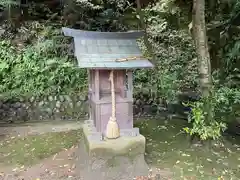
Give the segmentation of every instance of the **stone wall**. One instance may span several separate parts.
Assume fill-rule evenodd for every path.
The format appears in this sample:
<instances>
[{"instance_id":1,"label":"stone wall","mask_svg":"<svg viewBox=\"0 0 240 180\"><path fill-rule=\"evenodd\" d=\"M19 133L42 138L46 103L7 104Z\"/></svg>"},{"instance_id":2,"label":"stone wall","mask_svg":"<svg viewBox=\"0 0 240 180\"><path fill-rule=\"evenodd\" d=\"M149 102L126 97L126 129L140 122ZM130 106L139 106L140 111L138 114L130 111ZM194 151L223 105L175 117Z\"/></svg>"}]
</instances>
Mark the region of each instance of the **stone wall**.
<instances>
[{"instance_id":1,"label":"stone wall","mask_svg":"<svg viewBox=\"0 0 240 180\"><path fill-rule=\"evenodd\" d=\"M85 93L78 95L59 95L57 96L53 95L45 97L39 98L31 97L26 100L22 99L8 100L0 100L0 122L28 121L51 120L70 120L82 118L86 118L88 114L88 108L87 97ZM169 104L168 106L161 104L147 103L146 99L139 97L134 99L133 111L134 115L138 117L147 116L155 116L168 117L169 115L176 114L180 117L186 119L186 115L185 112L190 110L180 104Z\"/></svg>"},{"instance_id":2,"label":"stone wall","mask_svg":"<svg viewBox=\"0 0 240 180\"><path fill-rule=\"evenodd\" d=\"M82 118L86 118L88 114L88 101L86 95L77 95L73 96L67 95L62 95L56 96L53 95L45 97L39 98L31 97L27 99L22 99L0 100L0 122L32 121L51 120L70 120ZM146 103L142 100L134 100L133 112L135 116L152 116L157 114L157 110L160 107L153 106L149 104L143 104Z\"/></svg>"},{"instance_id":3,"label":"stone wall","mask_svg":"<svg viewBox=\"0 0 240 180\"><path fill-rule=\"evenodd\" d=\"M52 96L54 95L40 98L31 97L27 99L1 100L0 101L0 122L7 121L5 122L23 121L56 120L69 120L86 117L88 109L87 106L87 99L85 95L77 95L73 96L65 95Z\"/></svg>"}]
</instances>

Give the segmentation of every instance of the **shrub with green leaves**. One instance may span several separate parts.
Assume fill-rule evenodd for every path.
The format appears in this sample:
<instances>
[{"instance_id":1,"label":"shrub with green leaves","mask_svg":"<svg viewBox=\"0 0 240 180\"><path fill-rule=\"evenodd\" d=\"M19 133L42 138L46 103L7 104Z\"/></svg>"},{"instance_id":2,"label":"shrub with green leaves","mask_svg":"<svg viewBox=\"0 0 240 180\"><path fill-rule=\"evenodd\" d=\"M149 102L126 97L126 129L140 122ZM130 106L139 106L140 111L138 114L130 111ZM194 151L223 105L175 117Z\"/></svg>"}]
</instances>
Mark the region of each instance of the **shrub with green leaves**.
<instances>
[{"instance_id":1,"label":"shrub with green leaves","mask_svg":"<svg viewBox=\"0 0 240 180\"><path fill-rule=\"evenodd\" d=\"M86 89L86 70L78 69L75 63L75 59L71 58L67 53L68 52L65 48L61 46L61 40L49 39L43 38L39 38L37 42L33 45L31 45L24 49L20 50L12 46L10 42L6 41L0 41L0 94L4 97L8 98L13 96L16 97L28 95L33 95L38 96L50 94L66 94L78 92Z\"/></svg>"},{"instance_id":2,"label":"shrub with green leaves","mask_svg":"<svg viewBox=\"0 0 240 180\"><path fill-rule=\"evenodd\" d=\"M222 134L226 129L228 123L233 121L237 117L239 117L240 113L240 92L238 88L222 87L213 91L212 96L207 99L202 99L199 101L193 103L185 104L191 108L188 119L189 123L191 123L191 127L184 128L185 132L191 135L195 135L202 140L212 139L215 140L220 138ZM207 110L205 105L205 104L209 103L212 107Z\"/></svg>"},{"instance_id":3,"label":"shrub with green leaves","mask_svg":"<svg viewBox=\"0 0 240 180\"><path fill-rule=\"evenodd\" d=\"M207 103L203 100L201 101L196 102L187 105L191 107L191 113L190 113L188 118L188 122L191 123L191 127L185 127L184 130L187 133L192 136L194 136L198 137L202 140L206 140L211 139L215 140L219 139L222 135L222 133L226 128L226 124L220 121L217 121L216 117L214 115L208 122L207 119L208 113L215 113L214 111L212 112L206 111L205 108L204 104Z\"/></svg>"}]
</instances>

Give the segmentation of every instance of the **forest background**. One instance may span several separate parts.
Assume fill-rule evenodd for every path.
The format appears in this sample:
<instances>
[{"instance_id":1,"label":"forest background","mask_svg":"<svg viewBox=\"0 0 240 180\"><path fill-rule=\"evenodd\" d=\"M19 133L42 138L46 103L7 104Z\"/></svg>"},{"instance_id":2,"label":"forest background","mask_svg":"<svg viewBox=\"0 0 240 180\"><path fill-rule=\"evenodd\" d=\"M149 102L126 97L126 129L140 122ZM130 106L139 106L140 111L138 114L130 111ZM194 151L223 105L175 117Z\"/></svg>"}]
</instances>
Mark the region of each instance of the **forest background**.
<instances>
[{"instance_id":1,"label":"forest background","mask_svg":"<svg viewBox=\"0 0 240 180\"><path fill-rule=\"evenodd\" d=\"M64 95L78 95L82 97L86 95L87 85L86 70L76 68L76 61L70 48L71 40L62 36L61 27L66 26L80 29L96 31L122 31L142 29L146 31L145 37L138 42L146 56L154 62L156 68L149 70L138 70L134 72L134 93L135 105L142 107L147 104L152 114L161 115L163 109L171 109L175 111L173 104L183 105L187 109L190 126L185 128L185 132L198 137L203 140L220 138L223 132L229 127L234 127L236 133L239 133L240 97L240 0L213 0L209 1L199 0L190 1L182 0L158 0L154 1L148 0L136 1L128 0L47 0L43 1L37 0L1 0L0 5L0 83L1 105L29 101ZM188 95L193 93L196 98ZM3 113L2 117L9 116ZM187 99L184 94L188 94ZM182 107L181 111L186 110Z\"/></svg>"}]
</instances>

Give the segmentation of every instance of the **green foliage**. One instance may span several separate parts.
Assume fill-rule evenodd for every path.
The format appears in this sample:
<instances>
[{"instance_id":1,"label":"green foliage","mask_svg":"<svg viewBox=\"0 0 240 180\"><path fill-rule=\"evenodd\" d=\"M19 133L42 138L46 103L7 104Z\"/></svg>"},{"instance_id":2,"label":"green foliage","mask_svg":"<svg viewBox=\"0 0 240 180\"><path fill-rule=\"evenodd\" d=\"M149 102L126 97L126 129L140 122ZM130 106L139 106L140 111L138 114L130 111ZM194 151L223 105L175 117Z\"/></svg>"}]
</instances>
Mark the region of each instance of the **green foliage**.
<instances>
[{"instance_id":1,"label":"green foliage","mask_svg":"<svg viewBox=\"0 0 240 180\"><path fill-rule=\"evenodd\" d=\"M190 34L185 28L190 22L185 21L189 18L186 15L186 7L179 6L177 0L159 0L155 3L145 9L145 22L149 25L147 30L149 39L152 45L155 59L157 67L151 75L147 74L145 78L143 72L138 80L144 79L142 87L146 87L146 82L149 82L147 87L151 87L151 92L155 90L158 97L164 98L167 101L172 101L177 99L177 92L197 88L198 81L198 70L196 64L196 55ZM217 42L217 32L210 34L210 45L212 61L216 61L212 52L219 51L217 56L221 61L221 70L214 72L214 78L215 92L211 98L207 100L201 100L190 105L192 109L192 113L189 117L189 121L193 127L184 129L192 135L198 135L202 140L209 139L216 139L220 137L222 132L225 128L227 123L234 120L239 114L239 87L239 61L239 40L237 30L232 31L233 26L229 28L230 18L236 16L236 10L228 15L220 16L226 23L219 35L221 45L225 37L225 43L221 46L216 46ZM219 19L219 16L214 15L210 21ZM208 104L209 109L205 109L205 104ZM231 7L236 6L232 2ZM226 31L227 27L232 30ZM221 29L218 25L217 30ZM216 12L220 14L221 10Z\"/></svg>"},{"instance_id":2,"label":"green foliage","mask_svg":"<svg viewBox=\"0 0 240 180\"><path fill-rule=\"evenodd\" d=\"M240 56L240 41L239 37L234 36L232 40L228 42L228 44L223 48L225 48L222 53L224 54L222 61L223 61L224 68L222 68L220 76L221 79L220 82L225 84L229 87L240 87L240 62L239 64Z\"/></svg>"},{"instance_id":3,"label":"green foliage","mask_svg":"<svg viewBox=\"0 0 240 180\"><path fill-rule=\"evenodd\" d=\"M206 140L211 139L215 140L220 138L222 134L221 134L226 128L226 124L225 124L214 119L213 120L214 117L209 120L211 121L206 121L207 113L215 113L213 112L215 111L211 112L204 110L206 106L203 105L207 102L204 100L190 104L187 105L191 107L191 114L189 115L188 122L192 124L192 126L191 128L187 127L183 128L185 132L191 135L191 136L195 135L201 139L202 140ZM209 109L212 110L214 109Z\"/></svg>"},{"instance_id":4,"label":"green foliage","mask_svg":"<svg viewBox=\"0 0 240 180\"><path fill-rule=\"evenodd\" d=\"M86 85L86 74L85 70L78 69L74 63L73 59L69 56L67 54L66 48L59 45L64 43L64 38L58 38L54 39L54 35L52 38L47 37L48 33L41 32L42 36L39 35L39 37L35 44L30 46L23 50L19 50L15 47L12 46L10 42L5 41L1 41L0 46L0 89L1 95L4 95L6 97L12 96L16 97L28 95L35 95L37 96L51 94L72 93L85 89Z\"/></svg>"},{"instance_id":5,"label":"green foliage","mask_svg":"<svg viewBox=\"0 0 240 180\"><path fill-rule=\"evenodd\" d=\"M79 25L81 29L99 31L125 31L132 28L136 26L136 22L137 18L133 14L134 11L133 4L126 0L118 0L120 1L110 0L105 1L99 0L93 0L95 1L87 0L72 0L74 1L69 0L64 11L65 16L72 14L74 20L75 17L75 22Z\"/></svg>"},{"instance_id":6,"label":"green foliage","mask_svg":"<svg viewBox=\"0 0 240 180\"><path fill-rule=\"evenodd\" d=\"M239 57L240 47L239 34L240 32L238 26L240 11L240 0L234 0L232 1L222 1L216 2L215 6L213 7L218 15L212 15L214 16L209 15L210 20L209 24L210 28L209 29L210 43L209 43L212 54L215 54L215 56L212 56L212 62L218 62L218 77L219 83L224 84L228 87L239 87L240 78L240 70ZM209 11L214 11L210 7ZM213 27L210 26L214 23Z\"/></svg>"},{"instance_id":7,"label":"green foliage","mask_svg":"<svg viewBox=\"0 0 240 180\"><path fill-rule=\"evenodd\" d=\"M240 104L240 92L238 88L220 87L222 88L216 89L212 96L207 99L202 99L199 101L193 103L185 104L191 108L191 112L188 119L190 124L192 122L192 127L184 128L185 132L191 135L195 135L199 136L201 140L213 139L215 140L221 137L221 134L226 128L227 123L231 122L235 117L239 116L240 108L239 110ZM209 103L211 108L206 109L206 104Z\"/></svg>"},{"instance_id":8,"label":"green foliage","mask_svg":"<svg viewBox=\"0 0 240 180\"><path fill-rule=\"evenodd\" d=\"M144 13L145 21L148 25L147 32L148 39L152 47L152 52L148 52L148 48L144 46L143 40L140 45L147 56L152 59L156 66L154 70L141 70L136 72L135 77L135 82L136 92L142 92L148 95L149 99L155 103L160 99L164 100L167 103L173 101L178 101L177 97L178 93L185 89L195 88L196 86L197 69L195 56L196 56L192 40L186 29L180 29L176 23L170 20L173 16L180 17L178 8L174 5L172 0L168 1L161 1L146 8L143 13Z\"/></svg>"},{"instance_id":9,"label":"green foliage","mask_svg":"<svg viewBox=\"0 0 240 180\"><path fill-rule=\"evenodd\" d=\"M18 2L20 1L12 0L1 0L0 3L1 6L6 7L13 5L18 5L19 3Z\"/></svg>"},{"instance_id":10,"label":"green foliage","mask_svg":"<svg viewBox=\"0 0 240 180\"><path fill-rule=\"evenodd\" d=\"M235 117L239 117L240 113L240 108L239 110L240 104L240 92L239 88L229 88L225 86L218 89L217 90L215 93L215 107L216 115L221 121L226 122L231 122Z\"/></svg>"}]
</instances>

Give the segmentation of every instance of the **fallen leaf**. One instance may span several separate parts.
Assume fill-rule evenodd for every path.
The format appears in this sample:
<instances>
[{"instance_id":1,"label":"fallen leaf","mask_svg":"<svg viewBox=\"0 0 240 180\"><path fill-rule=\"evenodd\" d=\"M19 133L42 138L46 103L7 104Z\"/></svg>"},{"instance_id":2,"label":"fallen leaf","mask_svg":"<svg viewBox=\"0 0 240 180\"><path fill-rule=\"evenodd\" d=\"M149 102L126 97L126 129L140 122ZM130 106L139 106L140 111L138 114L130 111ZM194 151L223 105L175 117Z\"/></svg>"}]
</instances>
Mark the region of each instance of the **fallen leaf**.
<instances>
[{"instance_id":1,"label":"fallen leaf","mask_svg":"<svg viewBox=\"0 0 240 180\"><path fill-rule=\"evenodd\" d=\"M212 162L212 160L208 158L207 157L207 161Z\"/></svg>"}]
</instances>

